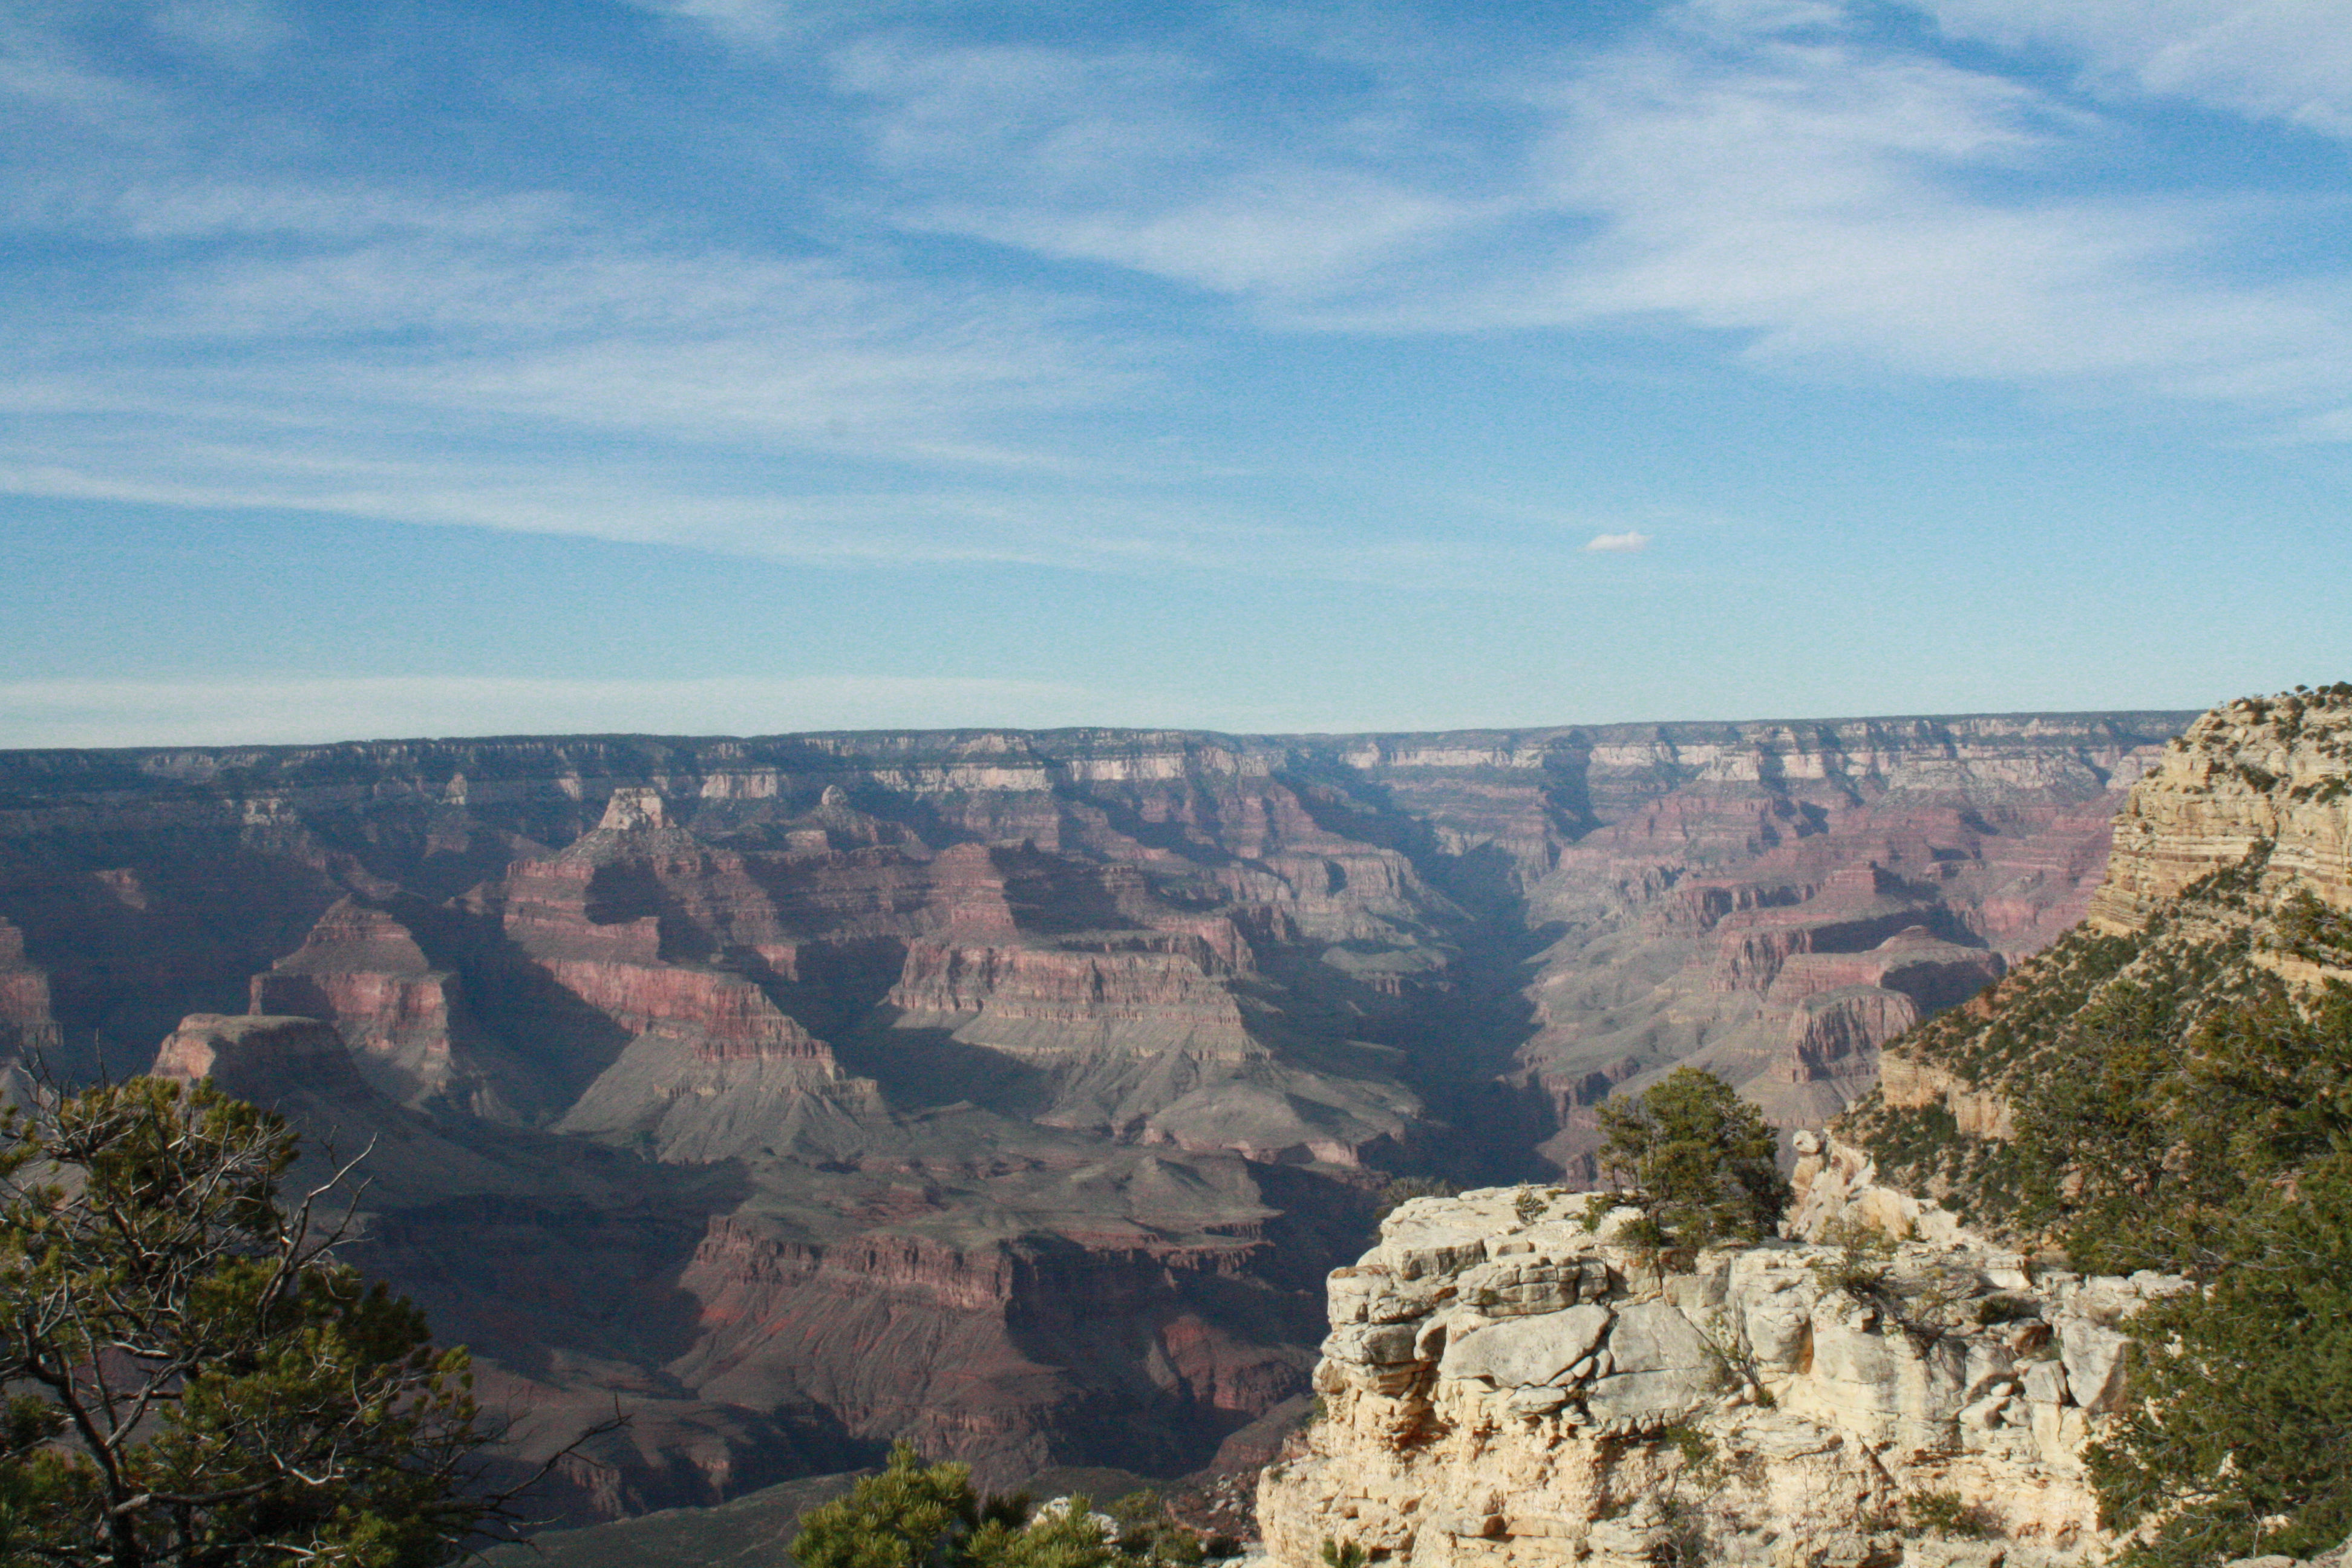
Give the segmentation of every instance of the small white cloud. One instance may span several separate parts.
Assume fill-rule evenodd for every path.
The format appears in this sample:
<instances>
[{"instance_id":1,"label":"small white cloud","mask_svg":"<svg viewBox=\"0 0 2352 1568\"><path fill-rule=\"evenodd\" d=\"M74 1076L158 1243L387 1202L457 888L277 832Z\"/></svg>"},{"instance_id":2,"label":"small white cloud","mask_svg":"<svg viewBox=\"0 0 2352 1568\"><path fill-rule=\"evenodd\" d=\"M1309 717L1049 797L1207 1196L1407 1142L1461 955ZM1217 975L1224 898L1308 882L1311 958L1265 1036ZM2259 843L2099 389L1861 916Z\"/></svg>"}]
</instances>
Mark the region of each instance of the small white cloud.
<instances>
[{"instance_id":1,"label":"small white cloud","mask_svg":"<svg viewBox=\"0 0 2352 1568\"><path fill-rule=\"evenodd\" d=\"M1650 536L1637 531L1613 533L1602 533L1592 538L1581 548L1588 552L1629 552L1641 551L1650 543Z\"/></svg>"}]
</instances>

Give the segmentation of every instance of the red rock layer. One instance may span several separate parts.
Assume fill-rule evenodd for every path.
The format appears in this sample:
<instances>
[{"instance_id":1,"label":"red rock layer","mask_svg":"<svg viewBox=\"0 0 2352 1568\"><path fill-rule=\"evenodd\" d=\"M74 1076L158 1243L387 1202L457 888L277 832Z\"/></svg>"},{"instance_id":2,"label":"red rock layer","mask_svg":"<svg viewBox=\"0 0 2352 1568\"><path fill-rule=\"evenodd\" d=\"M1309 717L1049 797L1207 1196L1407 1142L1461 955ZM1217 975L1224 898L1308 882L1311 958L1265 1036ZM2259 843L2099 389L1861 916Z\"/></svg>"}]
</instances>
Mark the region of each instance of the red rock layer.
<instances>
[{"instance_id":1,"label":"red rock layer","mask_svg":"<svg viewBox=\"0 0 2352 1568\"><path fill-rule=\"evenodd\" d=\"M1238 1001L1223 979L1234 971L1208 943L1192 933L1139 933L1131 941L1139 951L1082 951L918 942L909 945L902 977L887 1000L918 1024L939 1019L958 1026L958 1038L1025 1053L1180 1050L1234 1058L1264 1054L1246 1034Z\"/></svg>"},{"instance_id":2,"label":"red rock layer","mask_svg":"<svg viewBox=\"0 0 2352 1568\"><path fill-rule=\"evenodd\" d=\"M416 1104L445 1098L479 1114L514 1114L485 1079L485 1063L452 1036L467 1034L457 976L430 963L408 924L386 907L346 897L323 913L298 950L281 958L250 984L250 1013L313 1017L333 1023L367 1079L394 1100Z\"/></svg>"},{"instance_id":3,"label":"red rock layer","mask_svg":"<svg viewBox=\"0 0 2352 1568\"><path fill-rule=\"evenodd\" d=\"M51 995L47 974L26 958L23 932L6 920L0 920L0 1058L35 1056L55 1059L63 1043L62 1031L51 1010Z\"/></svg>"},{"instance_id":4,"label":"red rock layer","mask_svg":"<svg viewBox=\"0 0 2352 1568\"><path fill-rule=\"evenodd\" d=\"M822 1245L776 1235L740 1218L716 1221L680 1282L699 1302L704 1334L693 1353L669 1368L709 1396L759 1407L803 1397L837 1413L854 1436L912 1437L927 1453L972 1461L984 1483L1009 1485L1069 1442L1109 1446L1095 1426L1118 1405L1164 1406L1163 1419L1198 1426L1212 1411L1244 1419L1304 1389L1303 1357L1239 1338L1190 1300L1241 1288L1262 1241L1198 1246L1076 1245L1066 1239L1035 1236L964 1244L915 1235L864 1235Z\"/></svg>"}]
</instances>

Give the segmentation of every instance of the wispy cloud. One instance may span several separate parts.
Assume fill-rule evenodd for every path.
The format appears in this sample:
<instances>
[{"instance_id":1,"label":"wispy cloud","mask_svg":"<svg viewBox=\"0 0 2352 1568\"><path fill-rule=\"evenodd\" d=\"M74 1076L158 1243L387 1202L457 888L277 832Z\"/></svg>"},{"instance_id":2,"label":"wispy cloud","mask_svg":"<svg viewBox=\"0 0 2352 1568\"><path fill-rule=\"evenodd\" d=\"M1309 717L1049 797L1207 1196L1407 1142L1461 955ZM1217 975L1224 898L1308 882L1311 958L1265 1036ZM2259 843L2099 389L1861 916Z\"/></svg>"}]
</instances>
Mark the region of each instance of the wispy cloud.
<instances>
[{"instance_id":1,"label":"wispy cloud","mask_svg":"<svg viewBox=\"0 0 2352 1568\"><path fill-rule=\"evenodd\" d=\"M1558 115L1542 160L1550 200L1600 218L1600 232L1480 300L1525 322L1664 320L1743 335L1754 358L1842 360L1937 375L2160 389L2179 396L2288 400L2351 390L2352 279L2322 276L2297 286L2232 283L2219 275L2232 234L2263 216L2256 202L2047 195L2031 176L2089 128L2009 79L1861 45L1768 37L1740 40L1738 54L1644 47L1570 76L1543 97Z\"/></svg>"},{"instance_id":2,"label":"wispy cloud","mask_svg":"<svg viewBox=\"0 0 2352 1568\"><path fill-rule=\"evenodd\" d=\"M268 0L165 0L154 12L154 26L163 36L220 55L245 61L256 60L294 37L297 29L279 6Z\"/></svg>"},{"instance_id":3,"label":"wispy cloud","mask_svg":"<svg viewBox=\"0 0 2352 1568\"><path fill-rule=\"evenodd\" d=\"M1211 106L1231 84L1203 62L1168 54L1097 54L1039 47L919 47L894 40L861 43L838 57L840 84L873 104L874 149L902 193L889 211L905 226L971 234L1059 258L1108 262L1219 291L1281 297L1339 288L1433 239L1457 234L1486 209L1478 195L1391 165L1376 105L1331 124L1287 124L1284 137L1228 122ZM1392 139L1412 142L1417 128L1397 125Z\"/></svg>"},{"instance_id":4,"label":"wispy cloud","mask_svg":"<svg viewBox=\"0 0 2352 1568\"><path fill-rule=\"evenodd\" d=\"M1015 679L845 675L691 679L541 679L441 676L191 680L43 680L0 682L0 747L310 743L344 740L535 732L766 734L804 730L991 726L1049 727L1095 721L1121 705L1109 694L1072 683Z\"/></svg>"},{"instance_id":5,"label":"wispy cloud","mask_svg":"<svg viewBox=\"0 0 2352 1568\"><path fill-rule=\"evenodd\" d=\"M1696 0L1664 10L1660 25L1609 49L1514 62L1471 81L1423 79L1394 57L1380 59L1350 117L1305 124L1209 107L1213 84L1187 59L870 44L843 56L843 83L875 102L875 153L898 181L901 225L969 234L1055 258L1106 261L1232 297L1274 330L1470 333L1609 328L1720 334L1754 363L1994 381L2116 399L2159 395L2290 421L2352 394L2352 271L2337 267L2284 278L2240 276L2233 264L2250 236L2290 228L2300 214L2275 199L2099 188L2078 176L2087 153L2128 132L2015 79L1889 44L1859 27L1845 6L1810 0ZM2011 14L2020 31L2059 7L1942 0L1944 16ZM2267 33L2277 54L2318 15L2289 5L2303 29ZM2250 7L2174 0L2177 9L2248 16ZM2120 39L2121 1L2095 14Z\"/></svg>"},{"instance_id":6,"label":"wispy cloud","mask_svg":"<svg viewBox=\"0 0 2352 1568\"><path fill-rule=\"evenodd\" d=\"M2352 30L2340 0L1910 0L1956 36L1988 40L2005 47L2053 46L2084 61L2084 82L2095 90L2183 97L2242 114L2286 121L2336 136L2352 135Z\"/></svg>"},{"instance_id":7,"label":"wispy cloud","mask_svg":"<svg viewBox=\"0 0 2352 1568\"><path fill-rule=\"evenodd\" d=\"M1637 531L1625 531L1597 534L1581 548L1587 552L1631 552L1642 551L1651 542L1649 535Z\"/></svg>"},{"instance_id":8,"label":"wispy cloud","mask_svg":"<svg viewBox=\"0 0 2352 1568\"><path fill-rule=\"evenodd\" d=\"M554 196L187 181L142 184L80 204L79 230L132 247L203 238L207 250L98 304L22 299L0 331L17 370L0 403L19 416L0 441L0 485L25 493L107 495L185 505L276 506L420 521L647 538L767 553L833 552L811 533L856 534L926 559L975 554L961 537L924 544L921 529L971 510L970 480L1015 476L1060 483L1131 477L1034 433L1039 420L1143 395L1148 368L1074 302L1028 289L862 274L835 258L767 256L664 243ZM877 515L821 525L842 466L865 466L873 497L896 492L898 528L872 529ZM710 475L728 470L763 477L747 500Z\"/></svg>"},{"instance_id":9,"label":"wispy cloud","mask_svg":"<svg viewBox=\"0 0 2352 1568\"><path fill-rule=\"evenodd\" d=\"M629 0L638 8L705 29L730 45L757 50L773 49L799 30L801 8L782 0Z\"/></svg>"},{"instance_id":10,"label":"wispy cloud","mask_svg":"<svg viewBox=\"0 0 2352 1568\"><path fill-rule=\"evenodd\" d=\"M829 563L989 563L1410 575L1414 561L1465 559L1439 524L1343 549L1273 501L1235 500L1134 435L1210 333L1231 332L1270 363L1313 334L1501 338L1566 363L1589 331L1664 338L1773 373L1955 377L2099 398L2196 401L2245 427L2332 440L2352 424L2352 273L2336 263L2234 271L2233 249L2292 216L2273 201L2099 186L2080 167L2119 123L1999 71L1889 42L1831 0L1688 0L1602 39L1474 60L1390 47L1308 56L1215 26L1054 44L979 42L938 20L953 6L638 0L613 14L699 60L710 51L646 12L740 49L726 66L830 122L862 163L852 174L772 174L806 220L720 224L661 191L622 198L544 172L395 175L357 159L305 174L291 131L256 154L170 72L114 71L64 30L0 18L0 115L81 119L88 132L10 172L0 222L65 260L0 298L3 490L195 508L262 508L641 541ZM1955 34L2076 49L2095 74L2306 124L2326 124L2331 46L2313 6L2158 0L2178 47L2152 52L2131 41L2137 0L1923 0ZM267 0L167 0L139 37L233 51L299 47L300 33ZM1578 534L1643 520L1638 507L1573 522L1539 547L1497 537L1486 567L1572 564ZM1604 531L1588 549L1633 549L1640 534ZM82 258L97 284L58 282Z\"/></svg>"}]
</instances>

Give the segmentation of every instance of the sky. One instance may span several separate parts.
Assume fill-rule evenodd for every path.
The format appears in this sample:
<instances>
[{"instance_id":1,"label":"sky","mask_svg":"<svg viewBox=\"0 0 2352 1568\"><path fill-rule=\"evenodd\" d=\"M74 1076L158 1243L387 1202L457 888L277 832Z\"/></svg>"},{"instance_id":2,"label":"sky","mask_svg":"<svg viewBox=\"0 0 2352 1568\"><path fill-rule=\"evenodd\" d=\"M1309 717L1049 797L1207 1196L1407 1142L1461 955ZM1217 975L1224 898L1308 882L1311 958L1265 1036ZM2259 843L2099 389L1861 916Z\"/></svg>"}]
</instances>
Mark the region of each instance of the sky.
<instances>
[{"instance_id":1,"label":"sky","mask_svg":"<svg viewBox=\"0 0 2352 1568\"><path fill-rule=\"evenodd\" d=\"M219 744L422 735L1101 724L1328 732L1715 719L2180 708L2352 676L2352 13L2341 0L1321 0L1317 5L917 0L0 0L0 746Z\"/></svg>"}]
</instances>

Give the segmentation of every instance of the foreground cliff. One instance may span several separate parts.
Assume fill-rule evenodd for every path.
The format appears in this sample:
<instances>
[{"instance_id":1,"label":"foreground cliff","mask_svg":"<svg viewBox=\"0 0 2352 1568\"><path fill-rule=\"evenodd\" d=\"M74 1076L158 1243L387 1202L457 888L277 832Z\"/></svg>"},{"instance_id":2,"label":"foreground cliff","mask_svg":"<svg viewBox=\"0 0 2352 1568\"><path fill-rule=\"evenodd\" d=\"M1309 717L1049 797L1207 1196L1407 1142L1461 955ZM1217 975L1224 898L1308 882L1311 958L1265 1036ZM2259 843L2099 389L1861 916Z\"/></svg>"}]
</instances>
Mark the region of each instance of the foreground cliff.
<instances>
[{"instance_id":1,"label":"foreground cliff","mask_svg":"<svg viewBox=\"0 0 2352 1568\"><path fill-rule=\"evenodd\" d=\"M1307 1390L1325 1269L1359 1251L1377 1189L1397 1171L1483 1182L1584 1170L1595 1100L1694 1058L1747 1087L1786 1126L1813 1124L1868 1089L1883 1041L2006 973L2078 915L2096 879L2115 805L2186 715L2118 714L1280 738L1106 731L410 742L303 748L0 754L0 1046L84 1069L215 1067L346 1149L375 1143L363 1256L464 1341L541 1451L625 1398L634 1423L572 1473L579 1505L607 1510L712 1500L779 1478L856 1465L903 1436L1003 1487L1055 1461L1181 1471Z\"/></svg>"},{"instance_id":2,"label":"foreground cliff","mask_svg":"<svg viewBox=\"0 0 2352 1568\"><path fill-rule=\"evenodd\" d=\"M1604 1215L1606 1197L1522 1186L1410 1202L1383 1224L1381 1244L1328 1280L1330 1331L1315 1376L1323 1415L1262 1481L1258 1508L1269 1552L1286 1568L1309 1568L1328 1541L1359 1544L1376 1559L1416 1564L1709 1562L1814 1565L2078 1561L2105 1546L2082 1457L2125 1396L2126 1340L2115 1326L2179 1283L2157 1278L2084 1279L1966 1241L1913 1242L1889 1253L1798 1241L1706 1252L1684 1273L1612 1238L1633 1211Z\"/></svg>"}]
</instances>

